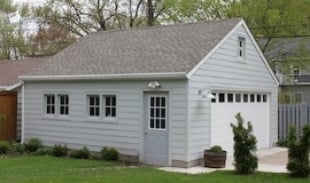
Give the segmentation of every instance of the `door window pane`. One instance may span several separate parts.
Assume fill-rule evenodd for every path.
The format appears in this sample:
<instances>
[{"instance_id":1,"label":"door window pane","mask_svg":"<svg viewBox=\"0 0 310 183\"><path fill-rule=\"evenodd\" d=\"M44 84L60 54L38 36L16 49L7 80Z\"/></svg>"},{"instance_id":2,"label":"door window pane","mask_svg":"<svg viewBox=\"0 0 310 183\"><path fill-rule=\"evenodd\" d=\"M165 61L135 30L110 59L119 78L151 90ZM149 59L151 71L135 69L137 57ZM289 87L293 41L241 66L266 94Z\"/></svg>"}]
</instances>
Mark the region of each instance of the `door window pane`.
<instances>
[{"instance_id":1,"label":"door window pane","mask_svg":"<svg viewBox=\"0 0 310 183\"><path fill-rule=\"evenodd\" d=\"M149 99L149 128L152 129L166 129L167 123L166 125L167 119L166 119L167 117L167 105L166 103L167 101L165 96L151 96Z\"/></svg>"}]
</instances>

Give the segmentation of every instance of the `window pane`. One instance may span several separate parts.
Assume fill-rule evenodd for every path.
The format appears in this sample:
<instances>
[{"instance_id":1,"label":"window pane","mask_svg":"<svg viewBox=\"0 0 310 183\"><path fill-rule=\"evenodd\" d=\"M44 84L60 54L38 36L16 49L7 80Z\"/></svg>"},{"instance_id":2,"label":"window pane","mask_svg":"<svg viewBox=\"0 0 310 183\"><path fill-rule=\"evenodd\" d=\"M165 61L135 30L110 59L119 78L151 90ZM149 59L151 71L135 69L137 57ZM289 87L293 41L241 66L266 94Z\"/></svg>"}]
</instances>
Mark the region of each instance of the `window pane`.
<instances>
[{"instance_id":1,"label":"window pane","mask_svg":"<svg viewBox=\"0 0 310 183\"><path fill-rule=\"evenodd\" d=\"M94 116L95 114L94 113L94 109L95 108L91 107L89 109L89 114L90 116Z\"/></svg>"},{"instance_id":2,"label":"window pane","mask_svg":"<svg viewBox=\"0 0 310 183\"><path fill-rule=\"evenodd\" d=\"M155 111L154 113L154 108L151 108L150 111L150 116L153 117L154 117Z\"/></svg>"},{"instance_id":3,"label":"window pane","mask_svg":"<svg viewBox=\"0 0 310 183\"><path fill-rule=\"evenodd\" d=\"M161 117L165 118L166 116L165 112L166 114L166 109L162 108L164 109L161 109Z\"/></svg>"},{"instance_id":4,"label":"window pane","mask_svg":"<svg viewBox=\"0 0 310 183\"><path fill-rule=\"evenodd\" d=\"M151 102L151 104L149 105L154 106L154 97L151 97L150 101L151 100L150 104Z\"/></svg>"},{"instance_id":5,"label":"window pane","mask_svg":"<svg viewBox=\"0 0 310 183\"><path fill-rule=\"evenodd\" d=\"M236 94L235 97L236 102L239 103L241 102L241 94Z\"/></svg>"},{"instance_id":6,"label":"window pane","mask_svg":"<svg viewBox=\"0 0 310 183\"><path fill-rule=\"evenodd\" d=\"M150 128L154 128L154 119L150 119Z\"/></svg>"},{"instance_id":7,"label":"window pane","mask_svg":"<svg viewBox=\"0 0 310 183\"><path fill-rule=\"evenodd\" d=\"M156 124L155 128L158 128L156 129L160 128L160 120L158 119L156 119Z\"/></svg>"},{"instance_id":8,"label":"window pane","mask_svg":"<svg viewBox=\"0 0 310 183\"><path fill-rule=\"evenodd\" d=\"M165 107L166 106L166 102L165 104L166 101L166 98L164 97L162 97L161 102L161 106Z\"/></svg>"},{"instance_id":9,"label":"window pane","mask_svg":"<svg viewBox=\"0 0 310 183\"><path fill-rule=\"evenodd\" d=\"M110 102L111 98L112 97L105 97L106 105L106 106L110 106L111 104L111 100Z\"/></svg>"},{"instance_id":10,"label":"window pane","mask_svg":"<svg viewBox=\"0 0 310 183\"><path fill-rule=\"evenodd\" d=\"M233 102L233 95L234 94L230 93L228 95L227 93L228 100L227 98L228 102L231 102L229 103Z\"/></svg>"},{"instance_id":11,"label":"window pane","mask_svg":"<svg viewBox=\"0 0 310 183\"><path fill-rule=\"evenodd\" d=\"M110 116L115 117L116 117L116 108L112 108L112 115Z\"/></svg>"},{"instance_id":12,"label":"window pane","mask_svg":"<svg viewBox=\"0 0 310 183\"><path fill-rule=\"evenodd\" d=\"M256 99L257 102L261 102L261 95L259 94L257 94Z\"/></svg>"},{"instance_id":13,"label":"window pane","mask_svg":"<svg viewBox=\"0 0 310 183\"><path fill-rule=\"evenodd\" d=\"M115 106L116 106L116 97L114 95L112 98L112 105Z\"/></svg>"},{"instance_id":14,"label":"window pane","mask_svg":"<svg viewBox=\"0 0 310 183\"><path fill-rule=\"evenodd\" d=\"M100 114L100 108L98 107L95 108L96 114L94 115L99 116Z\"/></svg>"},{"instance_id":15,"label":"window pane","mask_svg":"<svg viewBox=\"0 0 310 183\"><path fill-rule=\"evenodd\" d=\"M219 93L219 102L223 103L224 101L225 103L225 93Z\"/></svg>"},{"instance_id":16,"label":"window pane","mask_svg":"<svg viewBox=\"0 0 310 183\"><path fill-rule=\"evenodd\" d=\"M46 113L48 114L52 113L51 112L50 106L46 106Z\"/></svg>"},{"instance_id":17,"label":"window pane","mask_svg":"<svg viewBox=\"0 0 310 183\"><path fill-rule=\"evenodd\" d=\"M255 102L255 95L253 94L250 95L250 100L251 102Z\"/></svg>"},{"instance_id":18,"label":"window pane","mask_svg":"<svg viewBox=\"0 0 310 183\"><path fill-rule=\"evenodd\" d=\"M65 109L62 105L60 108L60 114L65 114Z\"/></svg>"},{"instance_id":19,"label":"window pane","mask_svg":"<svg viewBox=\"0 0 310 183\"><path fill-rule=\"evenodd\" d=\"M163 118L161 121L161 129L165 129L166 127L166 122Z\"/></svg>"},{"instance_id":20,"label":"window pane","mask_svg":"<svg viewBox=\"0 0 310 183\"><path fill-rule=\"evenodd\" d=\"M89 98L89 103L90 105L94 105L94 98L95 97L91 96Z\"/></svg>"},{"instance_id":21,"label":"window pane","mask_svg":"<svg viewBox=\"0 0 310 183\"><path fill-rule=\"evenodd\" d=\"M247 103L248 101L248 94L243 94L243 102Z\"/></svg>"},{"instance_id":22,"label":"window pane","mask_svg":"<svg viewBox=\"0 0 310 183\"><path fill-rule=\"evenodd\" d=\"M265 93L263 96L263 102L267 102L267 95Z\"/></svg>"},{"instance_id":23,"label":"window pane","mask_svg":"<svg viewBox=\"0 0 310 183\"><path fill-rule=\"evenodd\" d=\"M156 111L156 117L160 117L160 109L157 108Z\"/></svg>"},{"instance_id":24,"label":"window pane","mask_svg":"<svg viewBox=\"0 0 310 183\"><path fill-rule=\"evenodd\" d=\"M156 97L156 104L154 105L159 106L160 106L160 100L161 98L160 97Z\"/></svg>"},{"instance_id":25,"label":"window pane","mask_svg":"<svg viewBox=\"0 0 310 183\"><path fill-rule=\"evenodd\" d=\"M106 117L110 117L111 115L111 108L105 108L105 115Z\"/></svg>"}]
</instances>

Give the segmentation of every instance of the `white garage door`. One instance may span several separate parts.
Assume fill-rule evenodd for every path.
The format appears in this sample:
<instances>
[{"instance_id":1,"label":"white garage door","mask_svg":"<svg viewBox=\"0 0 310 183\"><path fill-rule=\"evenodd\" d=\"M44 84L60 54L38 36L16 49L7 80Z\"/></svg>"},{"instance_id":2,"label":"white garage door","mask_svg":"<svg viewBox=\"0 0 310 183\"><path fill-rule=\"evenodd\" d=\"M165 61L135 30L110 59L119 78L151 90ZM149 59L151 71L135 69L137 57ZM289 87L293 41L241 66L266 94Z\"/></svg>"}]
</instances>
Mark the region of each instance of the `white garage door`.
<instances>
[{"instance_id":1,"label":"white garage door","mask_svg":"<svg viewBox=\"0 0 310 183\"><path fill-rule=\"evenodd\" d=\"M246 125L248 121L252 122L254 135L256 136L258 149L269 147L269 119L270 121L269 112L270 114L269 108L270 104L269 99L269 95L264 93L236 92L212 92L215 97L211 102L211 146L215 145L219 145L223 147L223 149L227 151L229 155L233 155L233 143L234 145L232 129L230 125L232 123L236 123L235 115L240 112L245 121Z\"/></svg>"}]
</instances>

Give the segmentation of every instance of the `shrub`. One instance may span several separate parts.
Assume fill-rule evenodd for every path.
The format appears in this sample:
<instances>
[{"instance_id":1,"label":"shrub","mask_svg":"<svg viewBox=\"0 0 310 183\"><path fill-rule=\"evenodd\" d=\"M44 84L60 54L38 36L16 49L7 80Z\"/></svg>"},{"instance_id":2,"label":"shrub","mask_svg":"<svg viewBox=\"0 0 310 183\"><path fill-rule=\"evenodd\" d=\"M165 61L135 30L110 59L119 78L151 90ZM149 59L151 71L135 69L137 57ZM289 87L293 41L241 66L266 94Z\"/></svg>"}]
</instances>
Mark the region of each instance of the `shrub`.
<instances>
[{"instance_id":1,"label":"shrub","mask_svg":"<svg viewBox=\"0 0 310 183\"><path fill-rule=\"evenodd\" d=\"M289 130L288 145L289 150L288 153L288 161L287 168L290 173L291 177L307 177L310 173L309 158L310 142L310 126L308 125L307 125L303 127L303 133L299 140L297 139L295 126L291 126Z\"/></svg>"},{"instance_id":2,"label":"shrub","mask_svg":"<svg viewBox=\"0 0 310 183\"><path fill-rule=\"evenodd\" d=\"M101 151L102 159L109 161L117 161L119 158L119 152L115 149L111 147L110 148L105 146L106 147L103 147Z\"/></svg>"},{"instance_id":3,"label":"shrub","mask_svg":"<svg viewBox=\"0 0 310 183\"><path fill-rule=\"evenodd\" d=\"M287 147L288 145L288 143L287 139L279 139L277 143L278 146L283 147Z\"/></svg>"},{"instance_id":4,"label":"shrub","mask_svg":"<svg viewBox=\"0 0 310 183\"><path fill-rule=\"evenodd\" d=\"M237 125L231 124L232 130L233 128L234 140L234 150L235 168L238 174L249 174L254 173L258 165L257 160L258 160L255 154L254 154L256 150L256 137L252 134L253 128L250 121L247 124L247 128L243 127L244 121L240 113L237 113L235 117L237 121Z\"/></svg>"},{"instance_id":5,"label":"shrub","mask_svg":"<svg viewBox=\"0 0 310 183\"><path fill-rule=\"evenodd\" d=\"M89 159L90 155L90 152L87 147L84 146L83 148L78 150L74 150L70 153L70 157L80 159Z\"/></svg>"},{"instance_id":6,"label":"shrub","mask_svg":"<svg viewBox=\"0 0 310 183\"><path fill-rule=\"evenodd\" d=\"M46 148L39 148L35 153L35 155L44 156L45 156L48 155L46 156L52 155L52 149L48 148L44 147Z\"/></svg>"},{"instance_id":7,"label":"shrub","mask_svg":"<svg viewBox=\"0 0 310 183\"><path fill-rule=\"evenodd\" d=\"M25 144L26 148L29 152L33 152L37 151L41 146L42 148L42 144L40 139L36 138L32 138L32 140L31 138L27 144Z\"/></svg>"},{"instance_id":8,"label":"shrub","mask_svg":"<svg viewBox=\"0 0 310 183\"><path fill-rule=\"evenodd\" d=\"M211 147L210 151L215 152L222 152L222 147L218 145L215 145Z\"/></svg>"},{"instance_id":9,"label":"shrub","mask_svg":"<svg viewBox=\"0 0 310 183\"><path fill-rule=\"evenodd\" d=\"M18 143L14 143L13 145L12 143L12 151L14 152L23 153L25 150L25 145L23 144Z\"/></svg>"},{"instance_id":10,"label":"shrub","mask_svg":"<svg viewBox=\"0 0 310 183\"><path fill-rule=\"evenodd\" d=\"M68 149L65 144L64 146L61 145L54 145L52 149L52 155L58 157L60 157L67 156L68 150Z\"/></svg>"},{"instance_id":11,"label":"shrub","mask_svg":"<svg viewBox=\"0 0 310 183\"><path fill-rule=\"evenodd\" d=\"M10 147L9 143L6 141L0 141L0 154L5 154L9 151Z\"/></svg>"},{"instance_id":12,"label":"shrub","mask_svg":"<svg viewBox=\"0 0 310 183\"><path fill-rule=\"evenodd\" d=\"M4 121L6 117L5 115L1 114L0 115L0 123Z\"/></svg>"}]
</instances>

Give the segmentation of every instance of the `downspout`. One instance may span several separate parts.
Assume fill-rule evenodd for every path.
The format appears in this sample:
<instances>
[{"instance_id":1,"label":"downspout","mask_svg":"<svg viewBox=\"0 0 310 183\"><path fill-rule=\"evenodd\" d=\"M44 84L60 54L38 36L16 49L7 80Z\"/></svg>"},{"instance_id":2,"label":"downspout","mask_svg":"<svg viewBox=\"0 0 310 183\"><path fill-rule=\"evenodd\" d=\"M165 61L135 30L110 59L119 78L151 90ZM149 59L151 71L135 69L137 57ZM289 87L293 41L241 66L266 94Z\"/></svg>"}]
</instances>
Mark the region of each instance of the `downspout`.
<instances>
[{"instance_id":1,"label":"downspout","mask_svg":"<svg viewBox=\"0 0 310 183\"><path fill-rule=\"evenodd\" d=\"M24 81L22 81L22 115L21 130L21 142L23 145L24 141L24 128L25 130L24 126L25 128L24 122L25 124L24 120L25 122L25 116L24 118L25 112L24 113L25 109L25 91L24 86L25 88Z\"/></svg>"}]
</instances>

